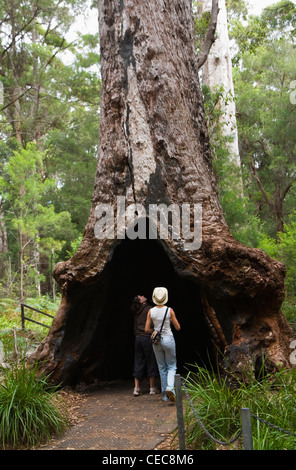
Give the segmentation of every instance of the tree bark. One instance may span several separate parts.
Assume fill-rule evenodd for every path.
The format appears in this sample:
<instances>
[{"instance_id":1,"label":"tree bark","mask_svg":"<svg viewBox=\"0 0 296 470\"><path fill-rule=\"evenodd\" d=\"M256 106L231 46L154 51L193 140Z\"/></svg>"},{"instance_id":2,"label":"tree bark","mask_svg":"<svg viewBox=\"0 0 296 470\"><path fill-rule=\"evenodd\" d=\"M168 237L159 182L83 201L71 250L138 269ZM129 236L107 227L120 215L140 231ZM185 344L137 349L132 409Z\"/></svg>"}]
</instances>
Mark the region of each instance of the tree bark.
<instances>
[{"instance_id":1,"label":"tree bark","mask_svg":"<svg viewBox=\"0 0 296 470\"><path fill-rule=\"evenodd\" d=\"M130 299L146 290L150 296L155 285L165 285L169 291L169 305L173 307L181 324L180 334L176 334L179 368L201 360L205 364L210 350L221 346L232 369L239 369L246 362L256 365L257 357L268 356L268 365L272 370L279 363L288 367L290 330L280 310L284 295L284 267L259 250L247 248L233 238L225 222L211 165L211 156L197 69L197 60L194 50L193 20L190 0L120 0L99 0L99 9L102 79L99 149L91 211L80 248L70 260L55 266L54 275L62 290L62 302L49 333L31 360L44 361L43 366L57 382L69 384L109 377L132 376L133 346L132 319L129 313ZM122 197L127 207L132 204L147 211L154 204L202 206L202 243L200 249L184 249L185 237L161 239L132 240L120 232L118 197ZM94 234L97 221L96 206L103 203L114 211L114 229L118 236L98 239Z\"/></svg>"}]
</instances>

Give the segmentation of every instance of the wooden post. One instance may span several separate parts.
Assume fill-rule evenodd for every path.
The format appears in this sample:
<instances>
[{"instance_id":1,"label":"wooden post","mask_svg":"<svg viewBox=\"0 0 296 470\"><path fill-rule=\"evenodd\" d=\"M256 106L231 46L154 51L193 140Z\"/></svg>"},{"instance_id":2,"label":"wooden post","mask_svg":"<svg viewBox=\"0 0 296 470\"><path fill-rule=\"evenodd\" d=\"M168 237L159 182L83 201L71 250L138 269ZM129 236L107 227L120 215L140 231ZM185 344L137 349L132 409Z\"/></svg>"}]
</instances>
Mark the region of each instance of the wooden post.
<instances>
[{"instance_id":1,"label":"wooden post","mask_svg":"<svg viewBox=\"0 0 296 470\"><path fill-rule=\"evenodd\" d=\"M25 328L25 321L24 308L24 304L21 304L21 320L22 330L26 329Z\"/></svg>"},{"instance_id":2,"label":"wooden post","mask_svg":"<svg viewBox=\"0 0 296 470\"><path fill-rule=\"evenodd\" d=\"M181 386L181 377L178 373L175 376L175 384L176 400L177 418L178 430L179 446L179 450L186 450L185 441L184 421L183 414L182 391Z\"/></svg>"},{"instance_id":3,"label":"wooden post","mask_svg":"<svg viewBox=\"0 0 296 470\"><path fill-rule=\"evenodd\" d=\"M252 428L251 420L251 416L250 409L248 408L242 408L241 411L242 428L243 444L244 450L253 450Z\"/></svg>"}]
</instances>

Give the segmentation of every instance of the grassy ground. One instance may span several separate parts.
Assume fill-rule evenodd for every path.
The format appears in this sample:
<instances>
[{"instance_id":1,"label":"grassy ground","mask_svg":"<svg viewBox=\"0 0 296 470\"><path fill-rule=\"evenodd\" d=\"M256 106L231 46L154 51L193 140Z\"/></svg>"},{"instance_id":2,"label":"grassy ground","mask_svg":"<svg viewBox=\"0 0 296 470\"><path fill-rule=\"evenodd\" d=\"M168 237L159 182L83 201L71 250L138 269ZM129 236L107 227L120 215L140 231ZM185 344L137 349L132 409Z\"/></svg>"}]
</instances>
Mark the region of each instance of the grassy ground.
<instances>
[{"instance_id":1,"label":"grassy ground","mask_svg":"<svg viewBox=\"0 0 296 470\"><path fill-rule=\"evenodd\" d=\"M264 376L261 380L256 380L252 374L246 371L245 381L231 381L228 376L224 376L202 368L196 368L196 371L190 373L185 383L186 388L190 401L186 399L186 410L185 417L187 446L190 448L204 450L228 448L234 450L243 448L241 435L232 445L225 444L238 436L241 429L241 408L249 408L252 416L252 433L254 450L296 450L296 390L295 386L296 380L296 369L279 371L278 373ZM219 441L224 444L219 446Z\"/></svg>"}]
</instances>

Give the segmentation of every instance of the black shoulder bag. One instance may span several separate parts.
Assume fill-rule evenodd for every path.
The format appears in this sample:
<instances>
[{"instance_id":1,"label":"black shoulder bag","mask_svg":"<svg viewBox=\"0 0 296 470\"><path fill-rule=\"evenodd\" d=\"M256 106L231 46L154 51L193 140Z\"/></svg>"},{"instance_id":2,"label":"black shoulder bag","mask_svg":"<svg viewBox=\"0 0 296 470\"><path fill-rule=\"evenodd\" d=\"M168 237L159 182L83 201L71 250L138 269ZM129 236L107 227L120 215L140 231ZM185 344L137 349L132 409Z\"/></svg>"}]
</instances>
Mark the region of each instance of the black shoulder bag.
<instances>
[{"instance_id":1,"label":"black shoulder bag","mask_svg":"<svg viewBox=\"0 0 296 470\"><path fill-rule=\"evenodd\" d=\"M155 329L151 335L150 340L151 338L151 343L155 345L159 344L161 339L161 332L163 328L164 322L167 314L168 308L167 306L166 310L162 323L161 327L159 331Z\"/></svg>"}]
</instances>

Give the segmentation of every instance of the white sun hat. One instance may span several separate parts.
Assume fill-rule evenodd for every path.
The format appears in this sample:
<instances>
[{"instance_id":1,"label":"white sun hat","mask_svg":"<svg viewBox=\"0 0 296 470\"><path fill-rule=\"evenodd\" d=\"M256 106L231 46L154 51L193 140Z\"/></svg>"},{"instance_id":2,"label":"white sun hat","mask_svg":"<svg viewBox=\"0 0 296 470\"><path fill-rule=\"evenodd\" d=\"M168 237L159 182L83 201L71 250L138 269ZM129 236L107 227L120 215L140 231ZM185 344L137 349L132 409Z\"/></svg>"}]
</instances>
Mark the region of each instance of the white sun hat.
<instances>
[{"instance_id":1,"label":"white sun hat","mask_svg":"<svg viewBox=\"0 0 296 470\"><path fill-rule=\"evenodd\" d=\"M162 287L156 287L153 292L152 298L153 302L157 305L165 305L168 300L168 292L166 288Z\"/></svg>"}]
</instances>

